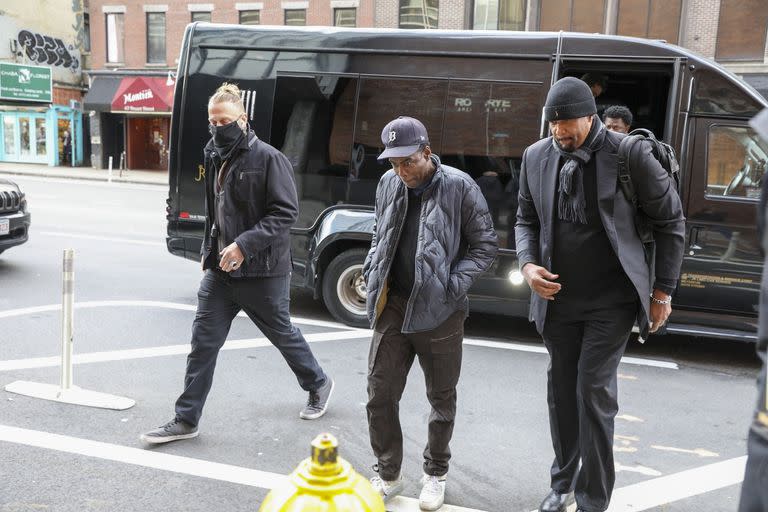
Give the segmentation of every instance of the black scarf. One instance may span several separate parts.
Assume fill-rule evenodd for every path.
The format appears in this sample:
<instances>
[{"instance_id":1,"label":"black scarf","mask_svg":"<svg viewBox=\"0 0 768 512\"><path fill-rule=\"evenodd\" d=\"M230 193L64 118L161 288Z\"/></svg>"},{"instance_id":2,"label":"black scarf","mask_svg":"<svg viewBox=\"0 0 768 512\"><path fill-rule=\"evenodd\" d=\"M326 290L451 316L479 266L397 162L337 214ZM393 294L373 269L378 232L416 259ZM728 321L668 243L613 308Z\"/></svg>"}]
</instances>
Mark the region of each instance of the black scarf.
<instances>
[{"instance_id":1,"label":"black scarf","mask_svg":"<svg viewBox=\"0 0 768 512\"><path fill-rule=\"evenodd\" d=\"M583 183L583 168L591 159L594 152L602 146L605 135L605 128L598 116L594 114L591 128L583 144L572 152L562 149L553 136L553 145L565 162L559 172L559 179L558 216L560 220L587 224L586 213L586 204Z\"/></svg>"},{"instance_id":2,"label":"black scarf","mask_svg":"<svg viewBox=\"0 0 768 512\"><path fill-rule=\"evenodd\" d=\"M217 166L220 167L221 163L229 159L237 147L238 147L245 136L245 133L236 120L230 123L222 126L209 125L209 130L212 136L215 153L214 159L218 158Z\"/></svg>"}]
</instances>

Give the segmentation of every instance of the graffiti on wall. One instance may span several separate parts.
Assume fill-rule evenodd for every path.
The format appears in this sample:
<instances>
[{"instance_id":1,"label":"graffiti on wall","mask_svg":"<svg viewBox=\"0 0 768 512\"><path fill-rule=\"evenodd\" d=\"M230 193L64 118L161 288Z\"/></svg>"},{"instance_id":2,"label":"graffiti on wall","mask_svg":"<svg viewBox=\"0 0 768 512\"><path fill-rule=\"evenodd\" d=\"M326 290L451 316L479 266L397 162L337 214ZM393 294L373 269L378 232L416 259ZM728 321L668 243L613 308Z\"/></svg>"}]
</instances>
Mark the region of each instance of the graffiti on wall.
<instances>
[{"instance_id":1,"label":"graffiti on wall","mask_svg":"<svg viewBox=\"0 0 768 512\"><path fill-rule=\"evenodd\" d=\"M73 72L78 72L80 67L79 59L70 52L74 50L73 45L66 46L62 39L30 31L25 29L18 33L17 39L21 47L21 51L18 55L25 55L31 62L52 66L60 66L64 68L69 69Z\"/></svg>"}]
</instances>

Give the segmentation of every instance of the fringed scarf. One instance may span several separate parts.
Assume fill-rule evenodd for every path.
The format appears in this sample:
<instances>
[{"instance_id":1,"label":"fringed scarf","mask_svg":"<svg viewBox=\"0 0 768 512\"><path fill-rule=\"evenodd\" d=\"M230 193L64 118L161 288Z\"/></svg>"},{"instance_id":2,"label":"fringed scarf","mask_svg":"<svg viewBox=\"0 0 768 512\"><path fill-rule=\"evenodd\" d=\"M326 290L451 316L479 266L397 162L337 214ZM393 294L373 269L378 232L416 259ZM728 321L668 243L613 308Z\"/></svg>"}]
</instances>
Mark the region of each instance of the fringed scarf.
<instances>
[{"instance_id":1,"label":"fringed scarf","mask_svg":"<svg viewBox=\"0 0 768 512\"><path fill-rule=\"evenodd\" d=\"M605 135L605 128L598 116L594 115L591 129L584 143L578 148L573 151L564 151L553 137L553 145L565 162L559 172L559 178L558 217L563 221L586 224L586 204L583 183L583 168L591 159L594 152L602 146Z\"/></svg>"}]
</instances>

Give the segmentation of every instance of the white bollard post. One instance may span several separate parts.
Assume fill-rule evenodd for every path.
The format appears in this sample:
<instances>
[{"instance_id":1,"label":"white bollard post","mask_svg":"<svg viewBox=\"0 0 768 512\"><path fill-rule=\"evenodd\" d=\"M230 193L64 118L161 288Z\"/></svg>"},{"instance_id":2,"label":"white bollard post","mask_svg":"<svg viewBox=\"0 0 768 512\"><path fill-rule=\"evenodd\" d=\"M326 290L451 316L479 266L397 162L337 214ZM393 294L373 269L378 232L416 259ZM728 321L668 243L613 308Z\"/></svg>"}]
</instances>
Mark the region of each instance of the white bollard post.
<instances>
[{"instance_id":1,"label":"white bollard post","mask_svg":"<svg viewBox=\"0 0 768 512\"><path fill-rule=\"evenodd\" d=\"M113 161L113 157L111 156L109 157L108 172L108 182L111 183L112 181Z\"/></svg>"},{"instance_id":2,"label":"white bollard post","mask_svg":"<svg viewBox=\"0 0 768 512\"><path fill-rule=\"evenodd\" d=\"M59 386L28 381L16 381L4 387L6 391L36 398L71 404L117 410L125 410L135 405L135 401L128 398L82 389L73 384L73 346L74 342L73 331L74 289L74 250L66 249L63 254L62 301L62 361L60 382Z\"/></svg>"},{"instance_id":3,"label":"white bollard post","mask_svg":"<svg viewBox=\"0 0 768 512\"><path fill-rule=\"evenodd\" d=\"M72 379L73 368L72 364L73 342L74 285L74 249L65 249L63 255L62 290L62 353L61 382L60 386L63 391L69 390L72 386L73 377Z\"/></svg>"}]
</instances>

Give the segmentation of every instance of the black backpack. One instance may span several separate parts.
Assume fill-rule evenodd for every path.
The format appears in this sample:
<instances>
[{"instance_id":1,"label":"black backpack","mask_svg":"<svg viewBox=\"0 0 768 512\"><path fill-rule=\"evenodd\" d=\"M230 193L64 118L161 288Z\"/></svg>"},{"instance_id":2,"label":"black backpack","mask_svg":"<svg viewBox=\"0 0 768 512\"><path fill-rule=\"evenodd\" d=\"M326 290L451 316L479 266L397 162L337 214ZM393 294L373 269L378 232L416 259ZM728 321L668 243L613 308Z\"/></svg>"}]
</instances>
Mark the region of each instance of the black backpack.
<instances>
[{"instance_id":1,"label":"black backpack","mask_svg":"<svg viewBox=\"0 0 768 512\"><path fill-rule=\"evenodd\" d=\"M630 150L633 145L646 141L650 144L653 155L670 176L677 192L680 190L679 165L674 150L669 144L658 140L650 130L642 129L635 129L622 139L617 152L618 160L618 182L626 199L630 202L638 213L635 217L635 224L641 240L646 248L646 260L652 258L653 246L653 229L647 218L642 212L631 176L629 161Z\"/></svg>"}]
</instances>

